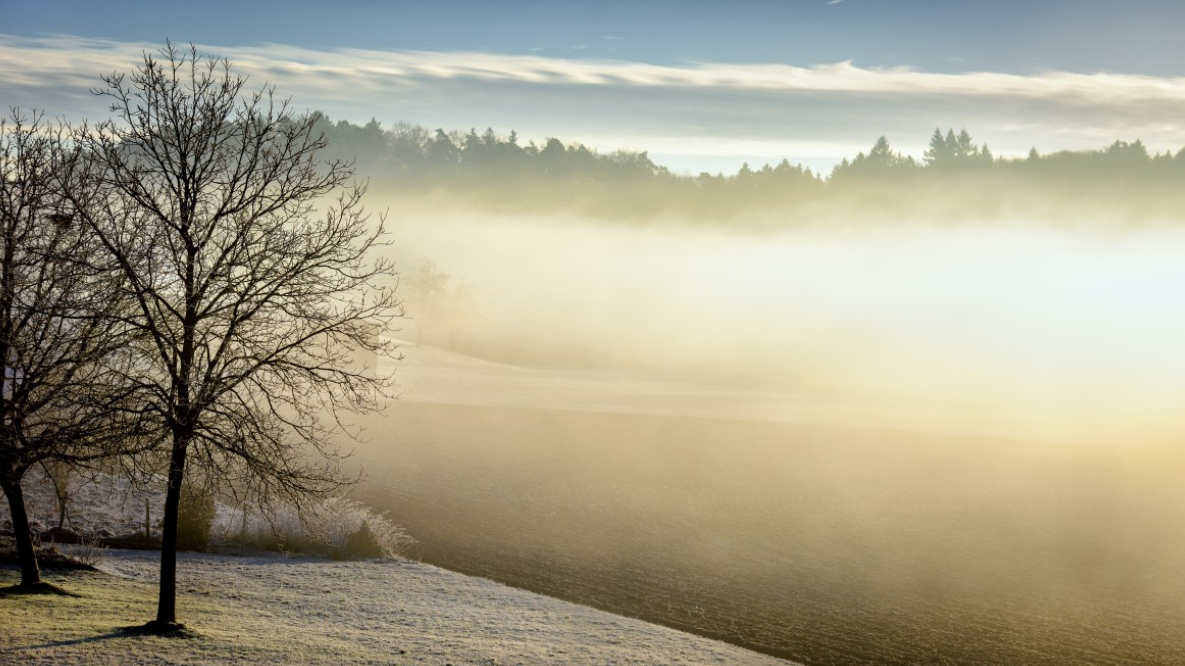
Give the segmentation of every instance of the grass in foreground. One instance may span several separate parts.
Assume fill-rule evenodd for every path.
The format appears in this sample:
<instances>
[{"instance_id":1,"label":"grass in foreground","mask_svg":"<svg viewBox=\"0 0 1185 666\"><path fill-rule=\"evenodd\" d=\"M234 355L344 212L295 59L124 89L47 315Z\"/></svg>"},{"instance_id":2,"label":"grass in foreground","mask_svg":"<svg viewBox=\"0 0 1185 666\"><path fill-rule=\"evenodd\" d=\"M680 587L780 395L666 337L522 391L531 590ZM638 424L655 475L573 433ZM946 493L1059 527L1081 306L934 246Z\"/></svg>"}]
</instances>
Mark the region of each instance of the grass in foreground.
<instances>
[{"instance_id":1,"label":"grass in foreground","mask_svg":"<svg viewBox=\"0 0 1185 666\"><path fill-rule=\"evenodd\" d=\"M268 623L265 616L221 604L214 596L188 594L179 599L179 613L193 625L171 634L158 635L140 630L156 611L156 590L154 585L97 572L52 570L42 572L47 584L69 592L65 595L5 594L0 600L0 664L18 663L83 664L158 664L166 655L186 664L275 663L309 664L332 663L356 651L344 645L317 645L315 641L303 640L298 632ZM20 580L18 571L0 568L0 586L14 586Z\"/></svg>"},{"instance_id":2,"label":"grass in foreground","mask_svg":"<svg viewBox=\"0 0 1185 666\"><path fill-rule=\"evenodd\" d=\"M136 628L155 615L156 554L137 552L110 553L103 572L47 571L45 579L79 596L12 596L0 599L0 664L50 663L56 666L174 664L209 666L236 664L348 665L473 664L564 665L771 666L785 662L725 644L405 560L333 561L318 558L244 557L183 553L178 563L178 616L187 629L172 636L146 635ZM0 586L17 582L17 569L0 566Z\"/></svg>"},{"instance_id":3,"label":"grass in foreground","mask_svg":"<svg viewBox=\"0 0 1185 666\"><path fill-rule=\"evenodd\" d=\"M69 596L78 596L73 593L54 584L44 581L31 585L14 584L0 587L0 598L9 596L26 595L46 595Z\"/></svg>"}]
</instances>

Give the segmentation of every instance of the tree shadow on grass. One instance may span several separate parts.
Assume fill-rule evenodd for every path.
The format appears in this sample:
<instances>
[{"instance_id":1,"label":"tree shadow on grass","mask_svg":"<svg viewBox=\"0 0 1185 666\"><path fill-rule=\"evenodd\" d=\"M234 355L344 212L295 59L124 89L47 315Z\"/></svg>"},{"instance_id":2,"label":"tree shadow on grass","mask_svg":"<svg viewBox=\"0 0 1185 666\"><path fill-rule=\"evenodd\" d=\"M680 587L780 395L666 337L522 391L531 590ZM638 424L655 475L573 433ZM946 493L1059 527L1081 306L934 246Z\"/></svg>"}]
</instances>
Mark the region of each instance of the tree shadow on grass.
<instances>
[{"instance_id":1,"label":"tree shadow on grass","mask_svg":"<svg viewBox=\"0 0 1185 666\"><path fill-rule=\"evenodd\" d=\"M164 623L152 621L145 624L122 627L118 630L121 635L130 637L143 636L153 636L188 639L198 638L202 635L181 623Z\"/></svg>"},{"instance_id":2,"label":"tree shadow on grass","mask_svg":"<svg viewBox=\"0 0 1185 666\"><path fill-rule=\"evenodd\" d=\"M104 634L74 639L49 642L34 645L20 646L2 649L0 653L7 651L25 651L39 649L45 649L81 645L110 639L123 637L127 635L122 629L116 629Z\"/></svg>"},{"instance_id":3,"label":"tree shadow on grass","mask_svg":"<svg viewBox=\"0 0 1185 666\"><path fill-rule=\"evenodd\" d=\"M19 584L0 587L0 598L12 596L25 596L50 595L76 597L81 597L82 595L71 592L52 583L43 581L32 585L23 585Z\"/></svg>"},{"instance_id":4,"label":"tree shadow on grass","mask_svg":"<svg viewBox=\"0 0 1185 666\"><path fill-rule=\"evenodd\" d=\"M139 625L119 627L104 634L80 638L48 642L39 644L0 649L0 654L9 651L23 651L73 646L91 643L118 638L130 638L150 636L156 636L168 638L194 639L201 637L199 633L181 624L171 624L158 628L153 622L146 625Z\"/></svg>"}]
</instances>

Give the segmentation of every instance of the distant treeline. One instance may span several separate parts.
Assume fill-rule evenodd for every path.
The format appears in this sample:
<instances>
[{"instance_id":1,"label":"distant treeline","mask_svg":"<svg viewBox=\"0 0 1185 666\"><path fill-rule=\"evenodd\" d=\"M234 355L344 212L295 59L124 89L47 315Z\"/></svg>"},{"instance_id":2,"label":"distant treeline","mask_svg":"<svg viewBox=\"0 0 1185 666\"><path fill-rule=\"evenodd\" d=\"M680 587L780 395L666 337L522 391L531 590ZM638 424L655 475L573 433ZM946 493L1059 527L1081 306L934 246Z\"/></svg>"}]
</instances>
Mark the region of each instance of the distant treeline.
<instances>
[{"instance_id":1,"label":"distant treeline","mask_svg":"<svg viewBox=\"0 0 1185 666\"><path fill-rule=\"evenodd\" d=\"M1185 217L1185 150L1151 154L1141 141L1117 141L1101 150L1040 153L1034 148L1024 159L997 158L986 145L977 145L967 131L935 130L921 161L893 150L883 135L870 149L836 165L827 177L786 160L754 170L746 163L736 174L681 175L654 163L645 151L618 150L606 153L551 137L541 144L520 141L516 133L443 131L400 122L387 129L374 120L362 126L322 116L317 127L327 135L329 155L354 160L359 174L370 179L372 190L390 193L442 192L459 202L499 211L556 210L615 217L642 218L666 214L709 219L729 219L763 210L790 211L808 219L869 214L944 219L1010 215L1091 214L1126 218Z\"/></svg>"}]
</instances>

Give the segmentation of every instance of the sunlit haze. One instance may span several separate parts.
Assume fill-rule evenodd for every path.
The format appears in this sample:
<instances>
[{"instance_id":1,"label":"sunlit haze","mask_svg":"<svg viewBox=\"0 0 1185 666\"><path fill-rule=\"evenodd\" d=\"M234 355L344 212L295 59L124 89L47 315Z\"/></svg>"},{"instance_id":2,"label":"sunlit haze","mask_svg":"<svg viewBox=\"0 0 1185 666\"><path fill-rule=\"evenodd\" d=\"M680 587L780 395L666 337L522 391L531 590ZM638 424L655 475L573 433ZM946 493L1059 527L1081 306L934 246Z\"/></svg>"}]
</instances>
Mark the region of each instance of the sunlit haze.
<instances>
[{"instance_id":1,"label":"sunlit haze","mask_svg":"<svg viewBox=\"0 0 1185 666\"><path fill-rule=\"evenodd\" d=\"M164 368L150 398L179 401L169 457L149 447L137 486L114 463L90 477L135 498L130 526L150 543L159 515L177 515L186 454L203 476L214 548L266 547L289 552L287 537L246 538L279 522L251 492L283 500L289 525L374 539L368 522L351 533L305 504L307 484L356 517L365 515L411 559L720 641L747 655L815 666L1185 664L1185 165L1185 3L810 0L771 2L214 2L184 5L0 0L0 108L65 125L54 163L62 195L29 228L106 234L99 255L133 244L113 261L110 304L135 291L117 322L175 316L180 331L209 316L208 338L176 334L145 352L131 344L124 379L157 362ZM332 619L335 641L400 640L399 663L730 663L709 650L600 652L633 629L483 595L500 619L462 619L461 640L403 610L404 577L440 574L399 559L342 564L374 589L361 593L297 586L303 601L282 612ZM96 95L96 88L141 85L145 61L183 63L157 81L186 100L190 54L226 59L259 105L246 117L219 102L168 115L139 96ZM160 643L27 632L11 642L0 625L0 661L11 644L52 661L88 650L158 650ZM181 607L244 613L243 597L203 559L182 560ZM242 372L201 384L236 394L213 429L202 430L184 373L233 361ZM343 468L300 468L273 486L219 473L225 457L253 471L344 447ZM234 663L243 628L198 628L185 663ZM50 464L26 481L39 525L68 512ZM204 305L203 297L233 299L249 277L265 285L257 299L290 298L258 323L256 304ZM279 663L363 663L347 648L321 662L287 646L244 653ZM460 576L415 603L469 609ZM592 649L551 641L525 620L579 631ZM171 514L148 489L168 478ZM142 577L147 567L128 554L117 569ZM224 260L216 269L151 262ZM181 306L151 299L186 287ZM204 651L218 641L234 646L225 660ZM278 616L250 611L265 635ZM280 351L252 347L287 335Z\"/></svg>"}]
</instances>

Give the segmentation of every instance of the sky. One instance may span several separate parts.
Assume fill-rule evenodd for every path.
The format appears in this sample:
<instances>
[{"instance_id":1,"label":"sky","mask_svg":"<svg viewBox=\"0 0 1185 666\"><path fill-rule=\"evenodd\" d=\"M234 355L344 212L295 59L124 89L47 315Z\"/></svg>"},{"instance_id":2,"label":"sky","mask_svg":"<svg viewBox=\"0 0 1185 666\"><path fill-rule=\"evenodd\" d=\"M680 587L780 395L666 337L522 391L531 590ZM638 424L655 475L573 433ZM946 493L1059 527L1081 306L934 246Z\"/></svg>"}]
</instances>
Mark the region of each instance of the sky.
<instances>
[{"instance_id":1,"label":"sky","mask_svg":"<svg viewBox=\"0 0 1185 666\"><path fill-rule=\"evenodd\" d=\"M1012 1L857 0L568 2L561 0L500 3L455 0L429 3L370 0L170 3L0 0L0 105L38 108L71 119L104 117L104 105L88 93L102 73L132 70L144 51L154 51L168 39L230 58L255 86L270 82L297 107L360 123L404 121L449 129L492 128L539 141L551 136L605 150L648 150L656 161L683 172L716 171L786 159L824 170L887 136L896 149L919 157L934 127L964 129L1002 155L1102 147L1114 141L1141 139L1156 151L1185 147L1185 45L1175 32L1185 23L1185 3L1149 0Z\"/></svg>"}]
</instances>

